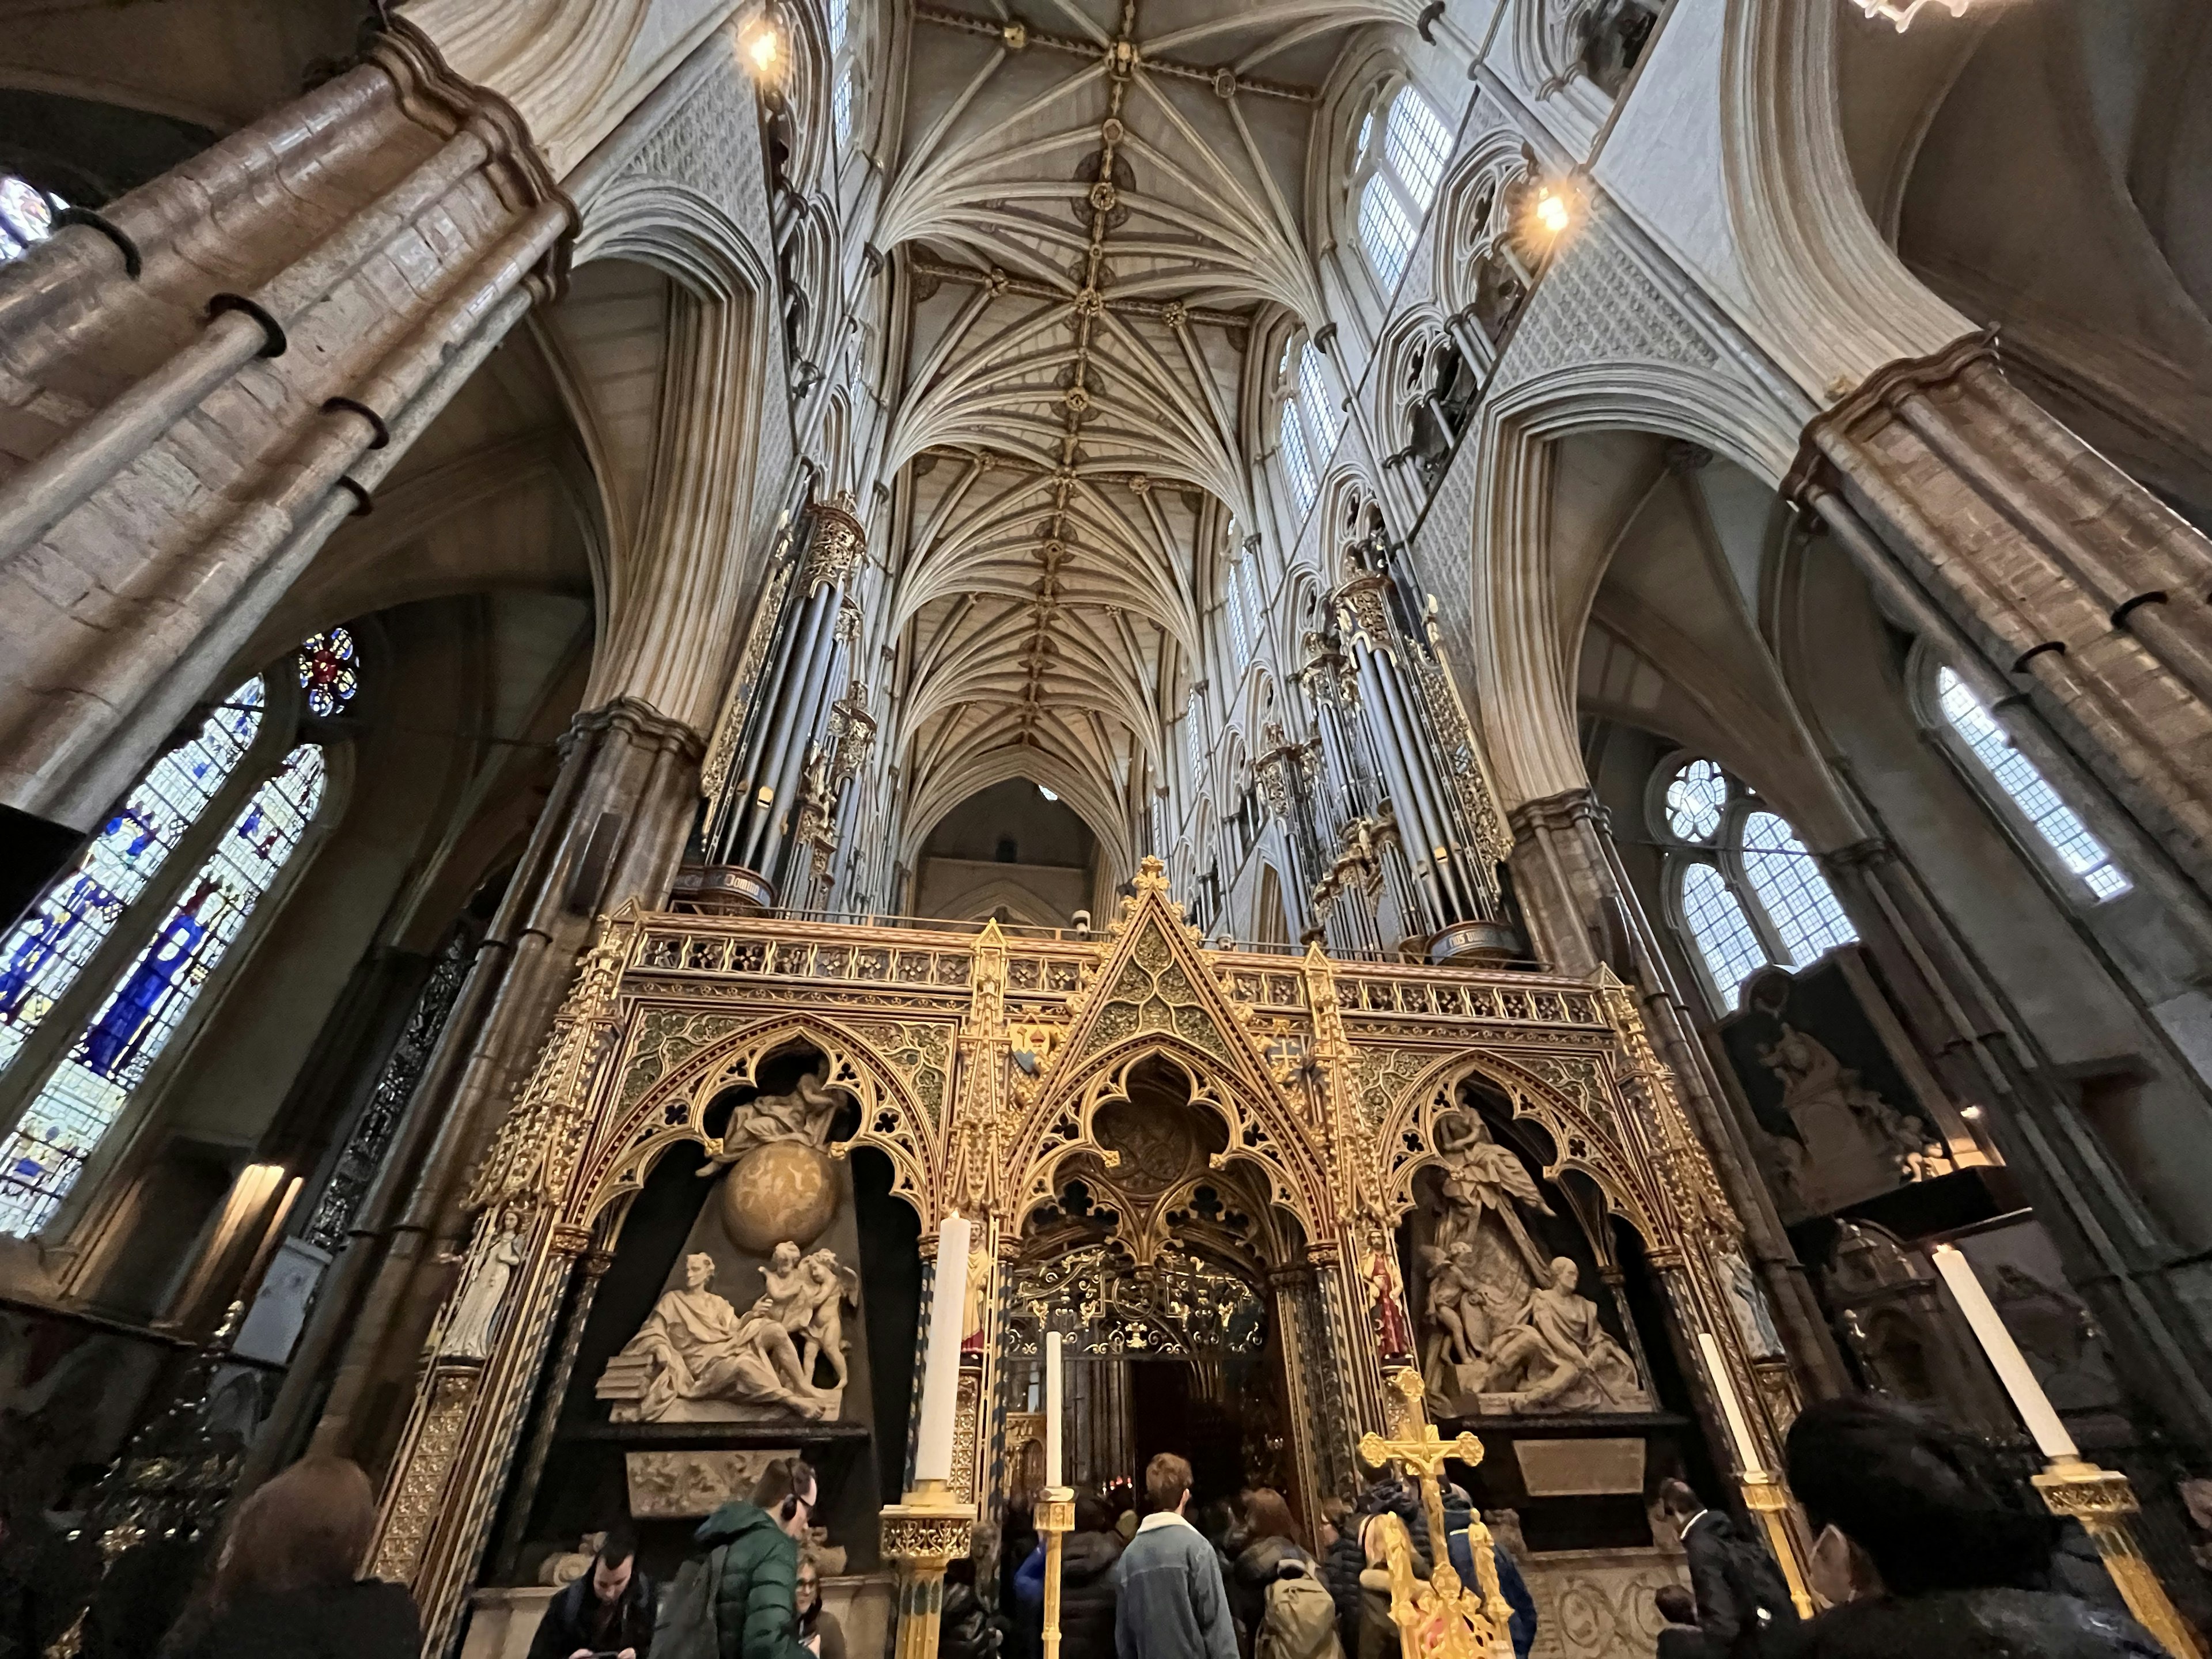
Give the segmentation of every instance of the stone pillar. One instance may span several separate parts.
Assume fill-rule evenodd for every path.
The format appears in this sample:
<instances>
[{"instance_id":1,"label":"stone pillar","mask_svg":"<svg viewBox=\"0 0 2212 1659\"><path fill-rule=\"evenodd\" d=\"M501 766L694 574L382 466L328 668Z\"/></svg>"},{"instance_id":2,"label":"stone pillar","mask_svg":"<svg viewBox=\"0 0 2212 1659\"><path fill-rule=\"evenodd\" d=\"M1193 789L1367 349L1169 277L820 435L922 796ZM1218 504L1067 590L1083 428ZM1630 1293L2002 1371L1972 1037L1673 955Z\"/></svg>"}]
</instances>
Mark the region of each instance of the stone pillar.
<instances>
[{"instance_id":1,"label":"stone pillar","mask_svg":"<svg viewBox=\"0 0 2212 1659\"><path fill-rule=\"evenodd\" d=\"M416 1088L379 1176L298 1346L276 1410L240 1487L244 1491L281 1462L325 1378L331 1382L313 1444L380 1470L410 1400L410 1378L451 1273L438 1259L465 1237L469 1224L460 1207L470 1173L507 1111L567 990L594 916L632 900L655 905L665 896L696 808L700 740L694 732L628 698L579 715L563 742L563 766L524 856Z\"/></svg>"},{"instance_id":2,"label":"stone pillar","mask_svg":"<svg viewBox=\"0 0 2212 1659\"><path fill-rule=\"evenodd\" d=\"M1876 588L1934 608L2094 770L2202 888L2212 890L2212 544L2011 386L1998 370L1993 341L1973 337L1932 356L1892 364L1811 424L1785 493L1816 511L1865 568Z\"/></svg>"},{"instance_id":3,"label":"stone pillar","mask_svg":"<svg viewBox=\"0 0 2212 1659\"><path fill-rule=\"evenodd\" d=\"M0 268L0 359L10 412L0 447L0 803L28 819L82 831L110 805L337 526L369 506L375 484L531 301L553 291L574 214L512 110L446 71L420 36L404 28L376 36L365 62Z\"/></svg>"},{"instance_id":4,"label":"stone pillar","mask_svg":"<svg viewBox=\"0 0 2212 1659\"><path fill-rule=\"evenodd\" d=\"M1746 1249L1771 1301L1807 1398L1822 1398L1849 1390L1850 1384L1839 1352L1751 1154L1744 1129L1697 1033L1613 846L1607 815L1586 787L1523 805L1510 814L1516 843L1509 865L1536 952L1558 972L1586 977L1602 963L1632 986L1658 1055L1674 1073L1686 1108L1715 1165L1729 1202L1744 1225Z\"/></svg>"}]
</instances>

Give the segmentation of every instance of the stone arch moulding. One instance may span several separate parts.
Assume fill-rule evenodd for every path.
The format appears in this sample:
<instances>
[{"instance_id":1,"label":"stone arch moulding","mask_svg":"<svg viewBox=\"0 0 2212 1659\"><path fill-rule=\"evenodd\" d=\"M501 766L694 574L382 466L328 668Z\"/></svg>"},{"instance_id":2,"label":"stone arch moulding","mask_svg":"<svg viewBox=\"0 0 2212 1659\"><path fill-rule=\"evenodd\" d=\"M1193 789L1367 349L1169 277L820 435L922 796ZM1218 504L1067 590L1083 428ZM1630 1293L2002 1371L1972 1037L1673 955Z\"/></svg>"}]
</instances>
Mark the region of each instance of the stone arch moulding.
<instances>
[{"instance_id":1,"label":"stone arch moulding","mask_svg":"<svg viewBox=\"0 0 2212 1659\"><path fill-rule=\"evenodd\" d=\"M1025 1218L1037 1205L1056 1195L1062 1166L1082 1153L1099 1158L1111 1170L1120 1155L1096 1139L1095 1120L1104 1106L1128 1100L1127 1078L1135 1066L1156 1057L1174 1066L1192 1081L1191 1107L1214 1115L1229 1133L1229 1148L1212 1156L1217 1168L1239 1163L1260 1175L1270 1201L1291 1212L1311 1240L1329 1214L1319 1167L1303 1156L1304 1131L1279 1120L1279 1108L1261 1103L1260 1092L1231 1074L1188 1041L1168 1032L1151 1032L1093 1056L1066 1079L1055 1078L1049 1095L1027 1114L1007 1164L1014 1213Z\"/></svg>"},{"instance_id":2,"label":"stone arch moulding","mask_svg":"<svg viewBox=\"0 0 2212 1659\"><path fill-rule=\"evenodd\" d=\"M1568 1170L1579 1170L1596 1185L1608 1209L1634 1227L1650 1248L1679 1245L1692 1218L1675 1215L1651 1171L1650 1161L1624 1143L1613 1127L1625 1110L1609 1063L1595 1056L1562 1054L1528 1060L1477 1050L1455 1053L1427 1065L1384 1108L1375 1140L1378 1166L1374 1174L1388 1218L1395 1224L1413 1205L1413 1182L1421 1170L1443 1164L1435 1146L1437 1121L1468 1109L1456 1097L1462 1082L1486 1082L1507 1097L1514 1121L1534 1121L1550 1136L1555 1153L1541 1174L1553 1183Z\"/></svg>"},{"instance_id":3,"label":"stone arch moulding","mask_svg":"<svg viewBox=\"0 0 2212 1659\"><path fill-rule=\"evenodd\" d=\"M622 1061L611 1073L617 1101L606 1131L588 1152L577 1182L579 1224L598 1231L599 1249L612 1249L630 1202L662 1154L680 1142L708 1142L703 1115L723 1090L752 1084L762 1062L797 1043L810 1046L824 1056L824 1086L842 1091L857 1102L860 1118L854 1134L828 1149L841 1158L856 1146L874 1146L890 1157L894 1170L892 1193L914 1208L925 1228L932 1224L928 1196L941 1182L936 1131L948 1107L953 1027L943 1022L851 1029L814 1014L750 1017L685 1003L647 1002L632 1007L621 1042ZM890 1054L911 1055L911 1083L901 1070Z\"/></svg>"}]
</instances>

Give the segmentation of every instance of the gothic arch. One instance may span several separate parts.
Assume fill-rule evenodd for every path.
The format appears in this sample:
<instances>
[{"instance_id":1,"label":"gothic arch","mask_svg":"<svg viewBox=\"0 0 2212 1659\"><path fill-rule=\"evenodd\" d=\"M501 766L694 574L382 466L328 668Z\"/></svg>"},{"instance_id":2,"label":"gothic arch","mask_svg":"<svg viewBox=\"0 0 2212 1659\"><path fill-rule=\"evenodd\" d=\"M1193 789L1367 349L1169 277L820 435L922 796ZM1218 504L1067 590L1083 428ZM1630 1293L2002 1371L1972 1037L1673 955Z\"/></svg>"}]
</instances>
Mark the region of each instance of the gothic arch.
<instances>
[{"instance_id":1,"label":"gothic arch","mask_svg":"<svg viewBox=\"0 0 2212 1659\"><path fill-rule=\"evenodd\" d=\"M923 1196L938 1184L936 1127L950 1108L951 1028L883 1025L853 1030L816 1013L771 1015L749 1023L743 1017L647 1005L633 1012L626 1066L619 1074L617 1110L592 1162L580 1172L580 1221L599 1230L601 1248L612 1249L629 1206L659 1157L684 1140L706 1143L703 1116L714 1098L727 1088L751 1083L762 1061L798 1042L810 1046L824 1056L826 1085L844 1090L859 1103L860 1121L853 1136L830 1148L833 1158L864 1144L886 1153L895 1171L891 1191L914 1208L925 1227L933 1223ZM906 1074L884 1054L885 1042L899 1044L915 1060Z\"/></svg>"}]
</instances>

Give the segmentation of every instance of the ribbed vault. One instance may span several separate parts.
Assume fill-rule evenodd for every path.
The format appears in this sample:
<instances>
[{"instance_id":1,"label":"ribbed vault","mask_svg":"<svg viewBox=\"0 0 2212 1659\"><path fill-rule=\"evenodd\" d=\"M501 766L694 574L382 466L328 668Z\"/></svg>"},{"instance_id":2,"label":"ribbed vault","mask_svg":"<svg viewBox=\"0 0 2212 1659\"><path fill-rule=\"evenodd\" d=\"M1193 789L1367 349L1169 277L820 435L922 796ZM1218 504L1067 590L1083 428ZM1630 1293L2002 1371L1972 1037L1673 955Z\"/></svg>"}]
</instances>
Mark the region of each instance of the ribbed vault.
<instances>
[{"instance_id":1,"label":"ribbed vault","mask_svg":"<svg viewBox=\"0 0 2212 1659\"><path fill-rule=\"evenodd\" d=\"M1307 212L1308 150L1324 82L1350 31L1379 21L1418 22L1413 0L1056 0L1027 21L921 3L912 9L907 97L877 246L899 260L908 309L904 395L889 428L884 471L903 470L906 509L891 601L904 686L900 732L910 834L994 777L1026 775L1067 796L1110 842L1141 817L1146 775L1160 774L1160 734L1180 708L1199 655L1205 571L1256 522L1238 410L1254 326L1282 312L1323 321Z\"/></svg>"}]
</instances>

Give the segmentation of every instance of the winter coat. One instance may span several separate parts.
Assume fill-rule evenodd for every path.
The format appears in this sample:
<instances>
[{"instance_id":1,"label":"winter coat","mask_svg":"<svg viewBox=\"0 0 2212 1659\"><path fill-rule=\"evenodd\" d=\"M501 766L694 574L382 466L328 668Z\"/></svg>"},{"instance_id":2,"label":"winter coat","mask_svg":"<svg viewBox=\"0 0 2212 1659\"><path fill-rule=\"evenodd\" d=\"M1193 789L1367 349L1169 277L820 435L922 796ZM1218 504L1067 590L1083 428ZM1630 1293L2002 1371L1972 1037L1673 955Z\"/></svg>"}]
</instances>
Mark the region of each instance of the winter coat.
<instances>
[{"instance_id":1,"label":"winter coat","mask_svg":"<svg viewBox=\"0 0 2212 1659\"><path fill-rule=\"evenodd\" d=\"M647 1577L633 1565L630 1579L603 1633L594 1636L596 1599L590 1570L565 1587L548 1603L530 1650L529 1659L567 1659L577 1650L617 1653L625 1649L634 1650L640 1659L647 1659L653 1632L655 1609L653 1587Z\"/></svg>"},{"instance_id":2,"label":"winter coat","mask_svg":"<svg viewBox=\"0 0 2212 1659\"><path fill-rule=\"evenodd\" d=\"M796 1632L797 1544L768 1512L750 1503L732 1501L715 1510L693 1534L697 1552L725 1551L714 1595L720 1659L812 1659L799 1644Z\"/></svg>"},{"instance_id":3,"label":"winter coat","mask_svg":"<svg viewBox=\"0 0 2212 1659\"><path fill-rule=\"evenodd\" d=\"M1115 1659L1116 1568L1125 1551L1118 1534L1109 1532L1072 1532L1065 1540L1062 1555L1060 1611L1061 1659Z\"/></svg>"},{"instance_id":4,"label":"winter coat","mask_svg":"<svg viewBox=\"0 0 2212 1659\"><path fill-rule=\"evenodd\" d=\"M179 1652L179 1659L416 1659L421 1643L418 1613L406 1587L369 1578L334 1589L295 1591L245 1597L234 1603Z\"/></svg>"},{"instance_id":5,"label":"winter coat","mask_svg":"<svg viewBox=\"0 0 2212 1659\"><path fill-rule=\"evenodd\" d=\"M1249 1652L1264 1615L1267 1589L1283 1562L1293 1559L1310 1564L1311 1559L1301 1547L1285 1537L1269 1537L1249 1544L1236 1556L1226 1578L1232 1613L1244 1650Z\"/></svg>"},{"instance_id":6,"label":"winter coat","mask_svg":"<svg viewBox=\"0 0 2212 1659\"><path fill-rule=\"evenodd\" d=\"M1902 1597L1878 1597L1844 1604L1796 1625L1768 1632L1757 1648L1761 1659L1901 1659L1924 1655L1947 1659L2159 1659L2164 1651L2148 1632L2123 1614L2055 1592L1994 1588Z\"/></svg>"},{"instance_id":7,"label":"winter coat","mask_svg":"<svg viewBox=\"0 0 2212 1659\"><path fill-rule=\"evenodd\" d=\"M1738 1538L1727 1516L1709 1509L1693 1518L1682 1536L1701 1632L1714 1654L1729 1654L1744 1632L1769 1636L1798 1620L1783 1575L1763 1544ZM1769 1616L1765 1622L1758 1618L1762 1607Z\"/></svg>"},{"instance_id":8,"label":"winter coat","mask_svg":"<svg viewBox=\"0 0 2212 1659\"><path fill-rule=\"evenodd\" d=\"M1425 1511L1418 1487L1393 1478L1375 1482L1362 1496L1322 1565L1321 1575L1337 1606L1340 1635L1347 1656L1358 1650L1361 1612L1361 1573L1366 1565L1360 1529L1365 1517L1387 1511L1397 1514L1407 1525L1417 1556L1425 1564L1430 1547Z\"/></svg>"},{"instance_id":9,"label":"winter coat","mask_svg":"<svg viewBox=\"0 0 2212 1659\"><path fill-rule=\"evenodd\" d=\"M1534 1640L1538 1617L1536 1605L1511 1554L1492 1537L1490 1548L1501 1595L1511 1610L1508 1633L1516 1659L1528 1659ZM1447 1511L1446 1518L1449 1560L1463 1585L1472 1587L1478 1583L1473 1560L1470 1534L1471 1511Z\"/></svg>"},{"instance_id":10,"label":"winter coat","mask_svg":"<svg viewBox=\"0 0 2212 1659\"><path fill-rule=\"evenodd\" d=\"M1359 1597L1353 1630L1353 1641L1344 1649L1350 1659L1398 1659L1401 1653L1401 1633L1391 1614L1390 1576L1385 1569L1365 1568L1359 1573Z\"/></svg>"},{"instance_id":11,"label":"winter coat","mask_svg":"<svg viewBox=\"0 0 2212 1659\"><path fill-rule=\"evenodd\" d=\"M1198 1531L1179 1516L1164 1511L1146 1518L1114 1570L1116 1585L1115 1643L1118 1659L1238 1659L1234 1626L1217 1552Z\"/></svg>"}]
</instances>

